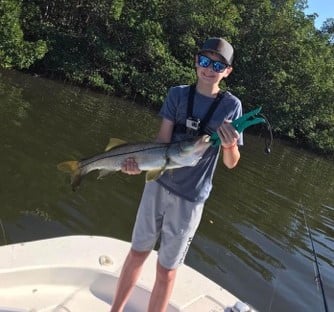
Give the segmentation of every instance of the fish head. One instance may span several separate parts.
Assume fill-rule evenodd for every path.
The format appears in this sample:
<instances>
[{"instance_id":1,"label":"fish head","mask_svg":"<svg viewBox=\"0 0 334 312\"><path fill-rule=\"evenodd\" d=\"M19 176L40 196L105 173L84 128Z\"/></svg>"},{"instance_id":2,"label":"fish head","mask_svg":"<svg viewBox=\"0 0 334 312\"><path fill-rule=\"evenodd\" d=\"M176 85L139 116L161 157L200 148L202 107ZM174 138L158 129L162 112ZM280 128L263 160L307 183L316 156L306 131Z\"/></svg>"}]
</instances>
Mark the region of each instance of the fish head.
<instances>
[{"instance_id":1,"label":"fish head","mask_svg":"<svg viewBox=\"0 0 334 312\"><path fill-rule=\"evenodd\" d=\"M204 135L185 140L180 142L180 153L181 155L194 154L199 155L203 155L204 153L208 148L208 147L212 145L212 142L210 142L210 136L208 135Z\"/></svg>"},{"instance_id":2,"label":"fish head","mask_svg":"<svg viewBox=\"0 0 334 312\"><path fill-rule=\"evenodd\" d=\"M173 162L175 164L182 166L192 166L196 165L201 158L205 152L212 144L210 140L210 136L206 135L201 136L185 140L178 142L170 152L169 157Z\"/></svg>"}]
</instances>

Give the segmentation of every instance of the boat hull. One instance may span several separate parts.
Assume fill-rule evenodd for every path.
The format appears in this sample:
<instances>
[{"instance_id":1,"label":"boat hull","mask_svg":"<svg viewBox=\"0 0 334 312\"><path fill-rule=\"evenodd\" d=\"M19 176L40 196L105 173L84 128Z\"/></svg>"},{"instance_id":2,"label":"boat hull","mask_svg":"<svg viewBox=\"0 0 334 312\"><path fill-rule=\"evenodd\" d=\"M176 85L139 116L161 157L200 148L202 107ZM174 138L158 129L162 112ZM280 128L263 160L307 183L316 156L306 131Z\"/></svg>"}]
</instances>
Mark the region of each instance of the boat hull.
<instances>
[{"instance_id":1,"label":"boat hull","mask_svg":"<svg viewBox=\"0 0 334 312\"><path fill-rule=\"evenodd\" d=\"M0 247L0 312L22 312L41 311L46 312L109 311L122 265L130 248L130 243L111 238L96 236L66 236L30 242L8 245ZM184 265L179 268L175 287L168 307L167 312L183 312L228 311L240 301L230 293L188 266ZM142 274L126 306L125 312L136 312L146 311L155 276L155 270L157 258L157 254L154 250L145 263Z\"/></svg>"}]
</instances>

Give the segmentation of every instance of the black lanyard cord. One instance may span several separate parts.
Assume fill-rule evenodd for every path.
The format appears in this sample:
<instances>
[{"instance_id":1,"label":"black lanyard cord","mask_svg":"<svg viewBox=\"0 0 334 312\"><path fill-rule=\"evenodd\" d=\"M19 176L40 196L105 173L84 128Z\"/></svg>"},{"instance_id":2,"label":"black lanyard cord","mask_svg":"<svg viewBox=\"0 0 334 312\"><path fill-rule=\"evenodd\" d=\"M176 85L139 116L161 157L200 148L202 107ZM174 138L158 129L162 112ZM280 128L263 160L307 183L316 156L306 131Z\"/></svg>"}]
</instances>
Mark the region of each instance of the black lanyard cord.
<instances>
[{"instance_id":1,"label":"black lanyard cord","mask_svg":"<svg viewBox=\"0 0 334 312\"><path fill-rule=\"evenodd\" d=\"M216 97L211 104L209 109L206 114L202 119L200 124L200 128L201 132L203 132L206 126L206 125L209 121L217 108L220 102L224 95L224 92L219 91ZM196 85L194 84L190 86L188 98L187 117L188 118L193 118L194 96L195 98L196 89Z\"/></svg>"}]
</instances>

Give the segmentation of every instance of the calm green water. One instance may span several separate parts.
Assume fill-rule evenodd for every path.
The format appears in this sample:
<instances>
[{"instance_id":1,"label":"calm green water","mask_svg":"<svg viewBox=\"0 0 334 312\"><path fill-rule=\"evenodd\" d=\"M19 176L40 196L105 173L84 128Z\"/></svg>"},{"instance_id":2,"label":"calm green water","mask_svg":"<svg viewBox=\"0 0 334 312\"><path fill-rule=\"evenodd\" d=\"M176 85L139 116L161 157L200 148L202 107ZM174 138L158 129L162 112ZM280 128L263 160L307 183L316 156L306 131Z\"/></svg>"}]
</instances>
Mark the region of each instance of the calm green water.
<instances>
[{"instance_id":1,"label":"calm green water","mask_svg":"<svg viewBox=\"0 0 334 312\"><path fill-rule=\"evenodd\" d=\"M0 244L12 243L72 234L106 235L129 241L144 181L143 175L133 177L118 173L96 182L96 174L89 175L75 194L71 191L68 177L56 169L56 164L63 160L86 157L103 150L110 137L118 137L131 141L149 140L155 136L159 123L155 113L139 107L135 104L75 87L14 72L0 72L0 222ZM310 241L305 227L302 206L304 206L313 237L330 311L334 305L334 163L276 140L270 157L263 153L263 139L245 133L245 145L241 151L242 157L238 167L232 170L219 166L214 181L215 187L207 204L200 227L191 247L186 262L243 300L248 302L261 311L323 311L322 299L314 281L313 260Z\"/></svg>"}]
</instances>

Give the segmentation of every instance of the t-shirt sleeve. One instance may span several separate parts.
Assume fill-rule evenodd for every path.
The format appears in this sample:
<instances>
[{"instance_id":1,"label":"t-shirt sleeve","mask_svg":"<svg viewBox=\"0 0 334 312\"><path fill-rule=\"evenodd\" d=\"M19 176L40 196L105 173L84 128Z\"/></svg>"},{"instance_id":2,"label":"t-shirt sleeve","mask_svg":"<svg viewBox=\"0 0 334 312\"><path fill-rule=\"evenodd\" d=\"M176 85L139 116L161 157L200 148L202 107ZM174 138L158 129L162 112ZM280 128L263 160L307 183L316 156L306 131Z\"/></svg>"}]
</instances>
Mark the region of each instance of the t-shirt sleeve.
<instances>
[{"instance_id":1,"label":"t-shirt sleeve","mask_svg":"<svg viewBox=\"0 0 334 312\"><path fill-rule=\"evenodd\" d=\"M176 88L170 88L163 104L160 110L159 115L160 116L163 118L165 118L173 122L177 121L176 120L177 102Z\"/></svg>"},{"instance_id":2,"label":"t-shirt sleeve","mask_svg":"<svg viewBox=\"0 0 334 312\"><path fill-rule=\"evenodd\" d=\"M236 108L233 115L232 120L234 120L242 116L242 107L241 102L238 98Z\"/></svg>"},{"instance_id":3,"label":"t-shirt sleeve","mask_svg":"<svg viewBox=\"0 0 334 312\"><path fill-rule=\"evenodd\" d=\"M235 120L241 117L243 113L242 112L242 105L240 100L238 99L236 99L236 107L233 114L232 119L233 120ZM237 144L242 146L243 144L243 131L241 134L240 132L240 136L238 140Z\"/></svg>"}]
</instances>

